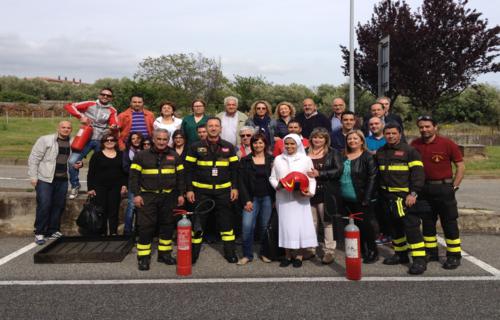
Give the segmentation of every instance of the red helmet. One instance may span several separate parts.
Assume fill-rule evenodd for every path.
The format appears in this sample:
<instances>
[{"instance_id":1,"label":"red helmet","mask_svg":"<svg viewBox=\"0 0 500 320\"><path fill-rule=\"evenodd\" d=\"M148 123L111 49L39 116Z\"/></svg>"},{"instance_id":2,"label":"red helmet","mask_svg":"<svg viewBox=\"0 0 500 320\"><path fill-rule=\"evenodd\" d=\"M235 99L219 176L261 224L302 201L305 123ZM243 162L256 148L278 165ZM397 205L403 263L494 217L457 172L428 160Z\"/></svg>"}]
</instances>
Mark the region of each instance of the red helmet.
<instances>
[{"instance_id":1,"label":"red helmet","mask_svg":"<svg viewBox=\"0 0 500 320\"><path fill-rule=\"evenodd\" d=\"M287 191L291 192L295 190L300 190L304 192L308 191L309 184L309 180L307 176L301 172L293 171L283 178L279 180L283 186Z\"/></svg>"}]
</instances>

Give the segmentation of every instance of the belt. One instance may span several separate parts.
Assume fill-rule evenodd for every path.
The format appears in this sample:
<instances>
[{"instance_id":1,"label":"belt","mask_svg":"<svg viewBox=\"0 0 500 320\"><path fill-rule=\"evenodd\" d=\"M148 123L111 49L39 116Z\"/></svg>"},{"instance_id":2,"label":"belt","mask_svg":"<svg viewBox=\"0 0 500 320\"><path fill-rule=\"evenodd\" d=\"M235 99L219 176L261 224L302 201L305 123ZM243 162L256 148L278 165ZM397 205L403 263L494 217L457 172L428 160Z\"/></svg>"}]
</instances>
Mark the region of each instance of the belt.
<instances>
[{"instance_id":1,"label":"belt","mask_svg":"<svg viewBox=\"0 0 500 320\"><path fill-rule=\"evenodd\" d=\"M449 184L453 183L453 179L449 178L450 179L434 180L426 180L425 183L428 184Z\"/></svg>"}]
</instances>

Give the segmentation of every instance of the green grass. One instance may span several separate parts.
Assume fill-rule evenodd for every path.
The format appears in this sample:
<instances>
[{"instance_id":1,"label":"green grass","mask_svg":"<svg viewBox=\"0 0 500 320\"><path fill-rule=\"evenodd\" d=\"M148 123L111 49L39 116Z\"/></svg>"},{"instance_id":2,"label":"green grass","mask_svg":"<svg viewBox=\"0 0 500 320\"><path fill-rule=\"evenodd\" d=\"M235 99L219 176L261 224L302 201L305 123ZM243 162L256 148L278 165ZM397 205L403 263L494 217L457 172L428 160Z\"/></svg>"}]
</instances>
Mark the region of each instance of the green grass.
<instances>
[{"instance_id":1,"label":"green grass","mask_svg":"<svg viewBox=\"0 0 500 320\"><path fill-rule=\"evenodd\" d=\"M26 158L29 156L32 146L40 136L56 132L57 124L62 120L68 120L68 118L9 118L8 124L4 116L0 121L0 158ZM73 124L73 134L75 133L78 127L78 120L73 118L71 120Z\"/></svg>"},{"instance_id":2,"label":"green grass","mask_svg":"<svg viewBox=\"0 0 500 320\"><path fill-rule=\"evenodd\" d=\"M483 175L496 176L500 176L500 146L491 146L486 148L487 159L481 160L466 160L466 174Z\"/></svg>"}]
</instances>

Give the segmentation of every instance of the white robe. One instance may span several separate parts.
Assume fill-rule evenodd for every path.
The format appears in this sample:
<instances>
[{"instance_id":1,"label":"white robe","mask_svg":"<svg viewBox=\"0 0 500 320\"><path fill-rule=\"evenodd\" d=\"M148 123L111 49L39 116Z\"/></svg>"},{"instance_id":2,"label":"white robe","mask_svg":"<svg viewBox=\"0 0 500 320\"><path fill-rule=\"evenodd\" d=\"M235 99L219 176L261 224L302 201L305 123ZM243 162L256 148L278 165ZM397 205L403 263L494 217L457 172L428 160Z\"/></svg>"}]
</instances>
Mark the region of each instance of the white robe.
<instances>
[{"instance_id":1,"label":"white robe","mask_svg":"<svg viewBox=\"0 0 500 320\"><path fill-rule=\"evenodd\" d=\"M279 218L279 247L290 249L308 248L318 246L317 237L311 212L310 198L302 195L299 191L289 192L282 188L276 191L276 205ZM313 164L311 159L305 155L300 154L287 161L282 154L275 159L271 175L269 179L272 186L276 189L280 179L284 177L289 173L293 171L301 172L305 174L313 168ZM314 195L316 187L316 180L313 178L309 178L309 192Z\"/></svg>"}]
</instances>

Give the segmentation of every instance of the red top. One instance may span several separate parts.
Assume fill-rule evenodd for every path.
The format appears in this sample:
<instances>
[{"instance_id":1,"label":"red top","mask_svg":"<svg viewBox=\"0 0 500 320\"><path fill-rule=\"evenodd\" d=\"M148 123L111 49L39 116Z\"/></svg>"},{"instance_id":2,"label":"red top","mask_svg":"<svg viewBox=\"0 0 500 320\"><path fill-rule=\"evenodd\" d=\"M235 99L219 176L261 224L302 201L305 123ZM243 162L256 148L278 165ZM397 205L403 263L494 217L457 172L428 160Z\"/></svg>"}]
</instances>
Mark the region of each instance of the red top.
<instances>
[{"instance_id":1,"label":"red top","mask_svg":"<svg viewBox=\"0 0 500 320\"><path fill-rule=\"evenodd\" d=\"M435 139L431 143L426 143L420 138L414 140L411 144L421 155L424 166L425 175L427 180L434 180L451 179L453 175L451 163L463 162L463 158L458 146L451 140L442 136L436 135Z\"/></svg>"}]
</instances>

